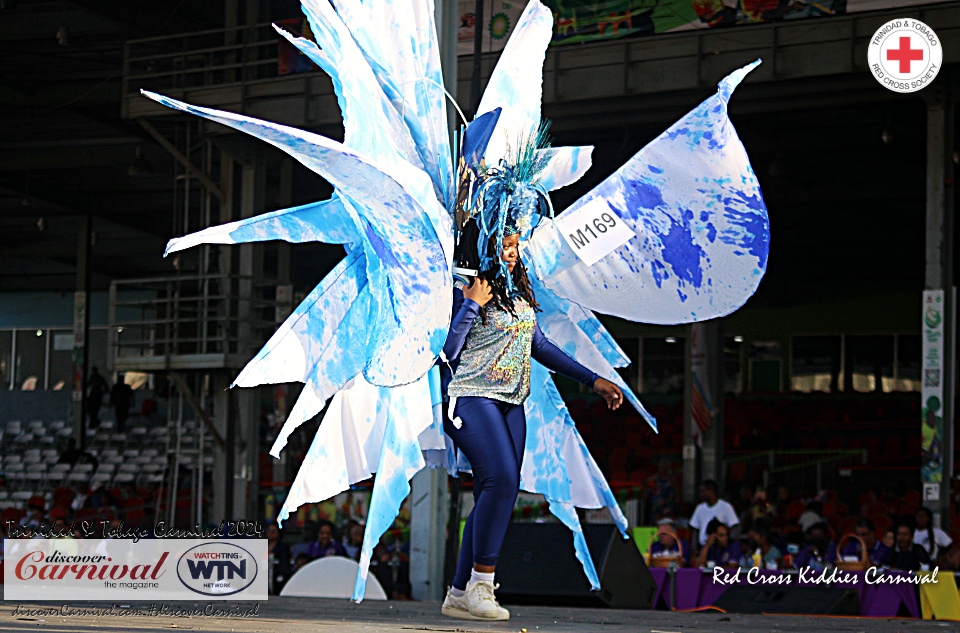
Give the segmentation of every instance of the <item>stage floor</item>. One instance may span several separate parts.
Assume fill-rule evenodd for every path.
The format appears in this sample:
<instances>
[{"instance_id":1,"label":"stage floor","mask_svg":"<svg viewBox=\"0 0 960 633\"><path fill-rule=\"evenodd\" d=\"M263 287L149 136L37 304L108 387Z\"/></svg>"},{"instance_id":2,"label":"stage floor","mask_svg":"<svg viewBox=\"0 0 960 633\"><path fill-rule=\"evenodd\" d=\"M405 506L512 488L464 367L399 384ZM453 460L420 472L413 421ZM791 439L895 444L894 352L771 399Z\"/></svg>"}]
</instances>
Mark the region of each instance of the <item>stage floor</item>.
<instances>
[{"instance_id":1,"label":"stage floor","mask_svg":"<svg viewBox=\"0 0 960 633\"><path fill-rule=\"evenodd\" d=\"M958 623L899 619L840 618L801 616L728 615L718 612L684 613L542 607L513 607L511 621L485 623L447 618L441 615L438 603L366 601L358 605L342 600L283 597L260 603L258 615L243 617L178 617L170 615L98 615L86 617L72 615L25 613L36 609L57 611L62 605L58 603L0 603L0 631L55 631L59 632L114 631L137 632L167 630L216 631L243 633L301 633L323 631L350 633L370 632L405 633L412 631L439 631L452 633L482 631L570 632L697 633L808 633L812 630L858 633L889 632L921 633L956 629ZM168 609L217 608L253 608L255 603L209 603L169 602L162 605ZM68 603L72 609L111 608L110 603ZM151 602L138 602L128 606L149 609Z\"/></svg>"}]
</instances>

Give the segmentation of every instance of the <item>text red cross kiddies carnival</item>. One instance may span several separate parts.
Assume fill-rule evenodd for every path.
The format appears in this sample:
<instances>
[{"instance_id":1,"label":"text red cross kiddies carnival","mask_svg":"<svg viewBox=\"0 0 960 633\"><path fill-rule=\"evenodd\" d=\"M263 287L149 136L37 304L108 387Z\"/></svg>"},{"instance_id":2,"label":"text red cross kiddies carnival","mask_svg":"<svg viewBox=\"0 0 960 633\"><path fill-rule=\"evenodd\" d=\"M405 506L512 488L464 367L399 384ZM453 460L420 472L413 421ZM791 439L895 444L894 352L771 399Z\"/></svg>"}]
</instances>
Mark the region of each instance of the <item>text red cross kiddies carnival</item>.
<instances>
[{"instance_id":1,"label":"text red cross kiddies carnival","mask_svg":"<svg viewBox=\"0 0 960 633\"><path fill-rule=\"evenodd\" d=\"M910 65L912 61L920 61L924 58L923 49L910 49L910 36L901 36L899 39L899 49L888 49L887 56L888 61L899 61L899 73L910 73Z\"/></svg>"}]
</instances>

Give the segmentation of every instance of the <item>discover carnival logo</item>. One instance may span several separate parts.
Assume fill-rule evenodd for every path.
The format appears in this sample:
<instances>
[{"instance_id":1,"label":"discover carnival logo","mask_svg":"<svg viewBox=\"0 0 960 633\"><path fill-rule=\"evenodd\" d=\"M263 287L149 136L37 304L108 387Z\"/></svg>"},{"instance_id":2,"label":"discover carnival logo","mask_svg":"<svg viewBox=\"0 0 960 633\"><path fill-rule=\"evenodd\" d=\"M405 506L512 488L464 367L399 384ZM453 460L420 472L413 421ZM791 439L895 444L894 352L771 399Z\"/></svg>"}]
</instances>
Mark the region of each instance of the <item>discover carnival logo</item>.
<instances>
[{"instance_id":1,"label":"discover carnival logo","mask_svg":"<svg viewBox=\"0 0 960 633\"><path fill-rule=\"evenodd\" d=\"M166 572L162 568L169 552L163 552L156 561L145 564L130 565L114 563L111 557L104 555L73 556L64 554L58 550L48 555L38 550L28 553L18 560L14 569L15 579L23 581L31 580L52 581L69 579L74 580L94 580L111 581L125 588L140 588L151 585Z\"/></svg>"},{"instance_id":2,"label":"discover carnival logo","mask_svg":"<svg viewBox=\"0 0 960 633\"><path fill-rule=\"evenodd\" d=\"M937 75L942 65L943 53L942 44L933 29L924 23L912 18L890 20L877 30L868 45L868 65L873 76L885 87L892 91L903 93L915 92L929 85Z\"/></svg>"},{"instance_id":3,"label":"discover carnival logo","mask_svg":"<svg viewBox=\"0 0 960 633\"><path fill-rule=\"evenodd\" d=\"M61 600L196 600L199 593L209 600L267 600L267 573L268 555L266 539L209 540L199 539L89 539L32 538L28 539L4 539L5 564L3 568L4 599L30 601Z\"/></svg>"},{"instance_id":4,"label":"discover carnival logo","mask_svg":"<svg viewBox=\"0 0 960 633\"><path fill-rule=\"evenodd\" d=\"M182 584L192 591L207 596L224 596L236 594L253 584L258 572L257 560L249 551L235 544L224 542L213 542L198 545L184 552L177 563L177 574Z\"/></svg>"}]
</instances>

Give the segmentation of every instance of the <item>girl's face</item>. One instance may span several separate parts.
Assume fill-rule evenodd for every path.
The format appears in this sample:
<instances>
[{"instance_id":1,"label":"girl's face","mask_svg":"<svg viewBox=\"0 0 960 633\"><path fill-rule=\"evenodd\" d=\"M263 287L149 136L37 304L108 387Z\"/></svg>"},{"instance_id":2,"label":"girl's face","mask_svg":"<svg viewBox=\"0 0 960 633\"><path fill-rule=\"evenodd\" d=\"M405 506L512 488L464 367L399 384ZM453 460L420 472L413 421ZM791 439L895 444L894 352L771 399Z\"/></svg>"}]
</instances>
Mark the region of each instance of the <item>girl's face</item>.
<instances>
[{"instance_id":1,"label":"girl's face","mask_svg":"<svg viewBox=\"0 0 960 633\"><path fill-rule=\"evenodd\" d=\"M504 238L502 243L501 260L507 264L509 272L513 272L519 257L519 252L518 248L519 242L519 234L515 234Z\"/></svg>"},{"instance_id":2,"label":"girl's face","mask_svg":"<svg viewBox=\"0 0 960 633\"><path fill-rule=\"evenodd\" d=\"M918 510L915 516L916 524L917 528L922 530L927 528L930 522L930 518L925 510Z\"/></svg>"}]
</instances>

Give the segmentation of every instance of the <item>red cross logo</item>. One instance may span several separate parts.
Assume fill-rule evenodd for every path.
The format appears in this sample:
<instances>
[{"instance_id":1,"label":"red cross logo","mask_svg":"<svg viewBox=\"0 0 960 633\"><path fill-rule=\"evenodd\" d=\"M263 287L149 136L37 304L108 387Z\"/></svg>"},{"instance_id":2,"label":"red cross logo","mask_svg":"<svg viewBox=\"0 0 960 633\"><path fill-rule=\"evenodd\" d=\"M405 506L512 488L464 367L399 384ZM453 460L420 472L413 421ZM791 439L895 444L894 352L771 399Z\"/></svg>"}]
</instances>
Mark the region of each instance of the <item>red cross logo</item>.
<instances>
[{"instance_id":1,"label":"red cross logo","mask_svg":"<svg viewBox=\"0 0 960 633\"><path fill-rule=\"evenodd\" d=\"M899 49L889 49L887 52L887 61L899 61L899 73L906 74L910 72L910 65L912 61L922 61L924 56L923 49L910 49L910 36L901 36L899 39Z\"/></svg>"}]
</instances>

